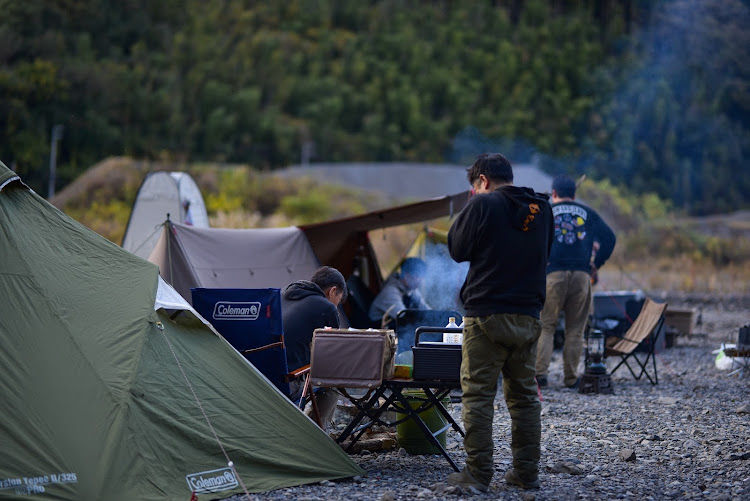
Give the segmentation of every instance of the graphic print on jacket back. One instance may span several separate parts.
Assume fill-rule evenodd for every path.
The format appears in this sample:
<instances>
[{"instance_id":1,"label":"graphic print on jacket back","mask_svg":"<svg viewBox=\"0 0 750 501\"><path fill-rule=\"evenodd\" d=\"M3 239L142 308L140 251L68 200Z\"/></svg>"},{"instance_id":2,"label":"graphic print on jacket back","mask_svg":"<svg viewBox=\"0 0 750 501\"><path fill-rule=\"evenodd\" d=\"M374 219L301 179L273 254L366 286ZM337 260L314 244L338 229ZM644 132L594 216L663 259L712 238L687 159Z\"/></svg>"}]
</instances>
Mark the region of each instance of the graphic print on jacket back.
<instances>
[{"instance_id":1,"label":"graphic print on jacket back","mask_svg":"<svg viewBox=\"0 0 750 501\"><path fill-rule=\"evenodd\" d=\"M588 216L588 212L582 207L575 205L561 204L552 207L553 212L555 231L555 239L558 243L562 243L568 245L573 245L577 241L586 239L586 223Z\"/></svg>"},{"instance_id":2,"label":"graphic print on jacket back","mask_svg":"<svg viewBox=\"0 0 750 501\"><path fill-rule=\"evenodd\" d=\"M574 201L553 204L552 209L554 228L554 239L548 263L547 273L562 270L591 272L592 249L594 242L598 242L599 247L594 260L595 267L600 268L608 259L613 251L616 239L612 230L593 209Z\"/></svg>"}]
</instances>

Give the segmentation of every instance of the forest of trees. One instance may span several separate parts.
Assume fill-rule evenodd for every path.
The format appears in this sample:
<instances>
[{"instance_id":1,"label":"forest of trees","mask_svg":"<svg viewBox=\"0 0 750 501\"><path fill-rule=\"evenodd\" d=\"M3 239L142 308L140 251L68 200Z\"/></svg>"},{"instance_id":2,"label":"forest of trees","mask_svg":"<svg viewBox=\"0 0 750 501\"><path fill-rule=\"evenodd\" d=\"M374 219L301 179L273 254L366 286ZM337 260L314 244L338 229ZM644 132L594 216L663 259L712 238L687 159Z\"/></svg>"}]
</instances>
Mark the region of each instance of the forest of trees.
<instances>
[{"instance_id":1,"label":"forest of trees","mask_svg":"<svg viewBox=\"0 0 750 501\"><path fill-rule=\"evenodd\" d=\"M514 162L537 162L548 171L607 178L638 193L654 192L692 215L725 212L750 207L750 170L743 165L750 151L750 3L746 0L465 0L459 1L375 0L364 1L328 0L241 1L169 0L0 0L0 158L42 194L46 194L52 128L62 125L58 159L58 189L102 158L115 155L184 161L244 163L258 169L274 169L309 158L313 161L371 161L468 162L490 147L508 154Z\"/></svg>"}]
</instances>

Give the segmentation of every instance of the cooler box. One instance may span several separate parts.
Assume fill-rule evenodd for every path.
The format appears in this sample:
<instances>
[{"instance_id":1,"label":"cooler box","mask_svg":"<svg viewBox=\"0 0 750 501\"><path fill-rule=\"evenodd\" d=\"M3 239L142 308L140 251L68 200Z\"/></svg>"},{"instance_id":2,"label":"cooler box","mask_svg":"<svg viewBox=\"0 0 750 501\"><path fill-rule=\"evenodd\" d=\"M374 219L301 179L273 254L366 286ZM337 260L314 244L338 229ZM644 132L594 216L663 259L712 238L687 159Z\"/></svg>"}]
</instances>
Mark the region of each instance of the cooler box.
<instances>
[{"instance_id":1,"label":"cooler box","mask_svg":"<svg viewBox=\"0 0 750 501\"><path fill-rule=\"evenodd\" d=\"M645 301L645 294L639 290L634 291L598 291L593 293L593 315L595 319L626 319L628 316L634 320L643 305Z\"/></svg>"},{"instance_id":2,"label":"cooler box","mask_svg":"<svg viewBox=\"0 0 750 501\"><path fill-rule=\"evenodd\" d=\"M420 342L420 336L424 333L462 333L464 329L458 328L434 327L423 327L416 328L415 337L415 345L413 349L413 379L421 381L437 381L458 382L460 378L460 371L462 351L462 345L439 342Z\"/></svg>"},{"instance_id":3,"label":"cooler box","mask_svg":"<svg viewBox=\"0 0 750 501\"><path fill-rule=\"evenodd\" d=\"M397 420L402 421L397 424L397 439L399 446L404 448L410 454L416 455L441 454L440 449L428 440L422 430L413 419L404 419L408 416L403 413L397 413ZM433 434L443 430L435 436L442 447L446 448L447 421L436 407L434 406L420 412L419 416ZM410 406L415 410L425 403L426 397L424 391L415 389L406 389L402 394L408 401ZM442 399L441 404L446 407L450 402L450 398L446 396Z\"/></svg>"},{"instance_id":4,"label":"cooler box","mask_svg":"<svg viewBox=\"0 0 750 501\"><path fill-rule=\"evenodd\" d=\"M457 323L462 322L462 317L459 312L451 310L428 310L406 309L399 313L393 324L398 340L398 353L407 352L415 345L415 332L418 327L423 326L446 325L450 317L454 317ZM423 341L442 341L442 330L425 332L423 336Z\"/></svg>"}]
</instances>

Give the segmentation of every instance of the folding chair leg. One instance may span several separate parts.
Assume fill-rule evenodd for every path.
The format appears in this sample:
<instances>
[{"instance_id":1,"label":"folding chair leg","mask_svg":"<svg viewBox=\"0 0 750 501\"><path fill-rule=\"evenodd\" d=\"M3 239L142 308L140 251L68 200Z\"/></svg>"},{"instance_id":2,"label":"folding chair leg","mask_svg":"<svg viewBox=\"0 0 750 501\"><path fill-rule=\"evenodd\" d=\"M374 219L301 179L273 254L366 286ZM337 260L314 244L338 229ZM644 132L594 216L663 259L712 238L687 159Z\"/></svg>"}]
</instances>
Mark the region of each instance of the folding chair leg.
<instances>
[{"instance_id":1,"label":"folding chair leg","mask_svg":"<svg viewBox=\"0 0 750 501\"><path fill-rule=\"evenodd\" d=\"M309 386L309 373L304 380L303 386L303 390L298 402L297 403L298 408L303 411L305 407L307 399Z\"/></svg>"},{"instance_id":2,"label":"folding chair leg","mask_svg":"<svg viewBox=\"0 0 750 501\"><path fill-rule=\"evenodd\" d=\"M311 379L309 373L305 379L305 384L300 402L300 406L304 412L305 400L305 396L309 395L310 400L312 408L312 419L319 427L324 428L321 417L319 411L316 399L313 389Z\"/></svg>"},{"instance_id":3,"label":"folding chair leg","mask_svg":"<svg viewBox=\"0 0 750 501\"><path fill-rule=\"evenodd\" d=\"M642 366L642 372L648 378L652 385L658 384L658 379L655 380L651 378L646 369L650 356L654 370L654 378L657 378L655 354L652 351L647 358Z\"/></svg>"},{"instance_id":4,"label":"folding chair leg","mask_svg":"<svg viewBox=\"0 0 750 501\"><path fill-rule=\"evenodd\" d=\"M614 375L614 374L623 364L625 360L625 358L621 356L621 358L617 365L610 371L610 375Z\"/></svg>"},{"instance_id":5,"label":"folding chair leg","mask_svg":"<svg viewBox=\"0 0 750 501\"><path fill-rule=\"evenodd\" d=\"M623 356L619 363L610 371L610 375L612 375L623 365L625 365L635 380L639 381L644 375L648 378L652 385L658 384L658 377L656 369L656 365L655 356L651 353L644 362L641 362L635 354L632 354L627 356ZM654 379L649 375L646 368L650 357L652 359L654 371ZM630 358L634 359L640 368L640 372L636 374L632 366L627 362Z\"/></svg>"},{"instance_id":6,"label":"folding chair leg","mask_svg":"<svg viewBox=\"0 0 750 501\"><path fill-rule=\"evenodd\" d=\"M639 380L641 378L642 374L643 373L636 375L636 374L633 369L628 362L628 358L630 358L630 356L626 356L625 358L624 356L623 362L628 369L635 380ZM635 358L634 354L633 357Z\"/></svg>"},{"instance_id":7,"label":"folding chair leg","mask_svg":"<svg viewBox=\"0 0 750 501\"><path fill-rule=\"evenodd\" d=\"M647 371L648 362L650 357L652 362L654 370L654 378L657 378L656 367L655 353L650 352L642 363L634 353L631 358L634 358L640 367L640 372L636 378L638 381L644 374L653 386L654 385L658 384L658 379L655 380L651 378Z\"/></svg>"},{"instance_id":8,"label":"folding chair leg","mask_svg":"<svg viewBox=\"0 0 750 501\"><path fill-rule=\"evenodd\" d=\"M655 354L652 354L652 361L654 373L654 381L650 381L655 385L658 384L658 375L657 371L656 358Z\"/></svg>"}]
</instances>

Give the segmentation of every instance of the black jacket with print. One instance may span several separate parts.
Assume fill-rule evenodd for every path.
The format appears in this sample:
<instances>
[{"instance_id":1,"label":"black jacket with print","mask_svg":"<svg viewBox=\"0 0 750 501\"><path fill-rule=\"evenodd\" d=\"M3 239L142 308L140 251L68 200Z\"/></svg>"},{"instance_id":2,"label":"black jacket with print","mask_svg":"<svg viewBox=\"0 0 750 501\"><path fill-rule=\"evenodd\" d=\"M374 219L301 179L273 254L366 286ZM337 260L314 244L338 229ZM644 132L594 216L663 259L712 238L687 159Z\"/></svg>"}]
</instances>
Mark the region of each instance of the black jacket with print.
<instances>
[{"instance_id":1,"label":"black jacket with print","mask_svg":"<svg viewBox=\"0 0 750 501\"><path fill-rule=\"evenodd\" d=\"M547 272L566 270L591 272L591 267L590 263L592 255L594 242L598 242L600 247L594 258L594 264L597 268L601 268L611 255L615 246L616 238L612 230L594 210L576 201L565 201L552 205L555 235L548 266Z\"/></svg>"}]
</instances>

